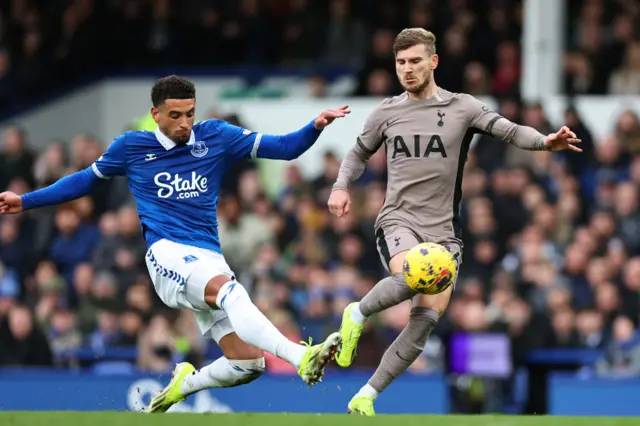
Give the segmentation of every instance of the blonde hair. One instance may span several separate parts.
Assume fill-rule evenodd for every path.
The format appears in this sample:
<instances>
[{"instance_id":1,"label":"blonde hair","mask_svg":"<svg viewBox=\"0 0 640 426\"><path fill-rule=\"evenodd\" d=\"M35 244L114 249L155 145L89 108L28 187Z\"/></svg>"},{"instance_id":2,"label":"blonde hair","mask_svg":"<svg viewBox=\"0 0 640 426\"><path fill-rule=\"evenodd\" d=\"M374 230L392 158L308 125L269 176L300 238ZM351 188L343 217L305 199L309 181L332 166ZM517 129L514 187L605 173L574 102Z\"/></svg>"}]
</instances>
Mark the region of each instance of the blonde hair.
<instances>
[{"instance_id":1,"label":"blonde hair","mask_svg":"<svg viewBox=\"0 0 640 426\"><path fill-rule=\"evenodd\" d=\"M395 56L399 52L420 44L424 44L430 55L436 54L436 37L432 32L421 28L408 28L403 30L397 35L393 45L393 51Z\"/></svg>"}]
</instances>

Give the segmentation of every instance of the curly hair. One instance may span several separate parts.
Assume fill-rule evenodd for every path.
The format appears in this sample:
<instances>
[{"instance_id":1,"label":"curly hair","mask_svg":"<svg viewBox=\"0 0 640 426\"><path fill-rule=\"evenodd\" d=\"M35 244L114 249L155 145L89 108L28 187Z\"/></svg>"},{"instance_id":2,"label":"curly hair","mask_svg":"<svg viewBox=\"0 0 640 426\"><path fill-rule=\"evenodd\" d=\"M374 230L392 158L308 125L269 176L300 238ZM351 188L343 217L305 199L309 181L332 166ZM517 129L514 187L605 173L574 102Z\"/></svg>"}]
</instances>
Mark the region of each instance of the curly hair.
<instances>
[{"instance_id":1,"label":"curly hair","mask_svg":"<svg viewBox=\"0 0 640 426\"><path fill-rule=\"evenodd\" d=\"M195 99L196 91L194 83L186 78L173 75L158 79L151 90L151 98L153 106L157 108L168 99Z\"/></svg>"}]
</instances>

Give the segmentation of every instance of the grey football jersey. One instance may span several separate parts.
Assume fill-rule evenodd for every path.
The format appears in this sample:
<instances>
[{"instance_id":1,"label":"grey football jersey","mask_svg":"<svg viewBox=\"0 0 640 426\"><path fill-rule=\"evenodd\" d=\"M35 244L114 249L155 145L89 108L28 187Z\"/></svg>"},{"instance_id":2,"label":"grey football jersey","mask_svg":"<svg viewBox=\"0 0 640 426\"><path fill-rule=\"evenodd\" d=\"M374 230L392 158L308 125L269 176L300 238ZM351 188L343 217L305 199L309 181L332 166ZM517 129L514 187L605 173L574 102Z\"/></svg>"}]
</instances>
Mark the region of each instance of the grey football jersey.
<instances>
[{"instance_id":1,"label":"grey football jersey","mask_svg":"<svg viewBox=\"0 0 640 426\"><path fill-rule=\"evenodd\" d=\"M530 127L518 126L491 110L471 95L452 93L439 88L435 96L426 100L411 100L407 93L385 100L370 115L356 144L343 160L334 189L345 189L362 174L367 160L383 145L386 151L388 170L388 181L385 201L376 221L376 228L391 226L403 226L443 241L459 240L461 233L458 217L462 195L461 187L464 167L473 135L480 132L495 136L525 149L544 150L544 136Z\"/></svg>"}]
</instances>

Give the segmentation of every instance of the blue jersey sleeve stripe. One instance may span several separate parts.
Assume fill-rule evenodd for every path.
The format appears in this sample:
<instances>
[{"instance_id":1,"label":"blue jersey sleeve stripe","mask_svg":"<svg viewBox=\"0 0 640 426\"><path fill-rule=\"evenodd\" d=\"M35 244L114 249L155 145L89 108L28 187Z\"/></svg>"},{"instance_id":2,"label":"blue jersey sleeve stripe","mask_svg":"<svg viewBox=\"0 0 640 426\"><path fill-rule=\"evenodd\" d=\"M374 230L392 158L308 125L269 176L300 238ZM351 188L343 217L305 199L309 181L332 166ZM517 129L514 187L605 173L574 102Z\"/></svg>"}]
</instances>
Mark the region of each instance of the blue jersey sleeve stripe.
<instances>
[{"instance_id":1,"label":"blue jersey sleeve stripe","mask_svg":"<svg viewBox=\"0 0 640 426\"><path fill-rule=\"evenodd\" d=\"M96 164L97 163L93 163L91 167L92 170L96 176L102 179L107 179L105 180L111 179L102 173L101 173Z\"/></svg>"},{"instance_id":2,"label":"blue jersey sleeve stripe","mask_svg":"<svg viewBox=\"0 0 640 426\"><path fill-rule=\"evenodd\" d=\"M258 152L258 151L263 134L259 132L256 136L250 155L251 158L253 159L257 158Z\"/></svg>"}]
</instances>

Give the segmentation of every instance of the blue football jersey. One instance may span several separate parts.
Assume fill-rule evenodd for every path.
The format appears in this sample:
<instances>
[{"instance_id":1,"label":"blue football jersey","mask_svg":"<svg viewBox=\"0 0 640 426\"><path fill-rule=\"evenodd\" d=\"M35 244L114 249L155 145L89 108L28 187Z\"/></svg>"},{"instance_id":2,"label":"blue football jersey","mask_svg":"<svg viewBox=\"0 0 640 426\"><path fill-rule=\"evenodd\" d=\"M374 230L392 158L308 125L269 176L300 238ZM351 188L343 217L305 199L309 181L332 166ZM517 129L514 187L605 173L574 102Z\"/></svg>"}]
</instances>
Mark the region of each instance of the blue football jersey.
<instances>
[{"instance_id":1,"label":"blue football jersey","mask_svg":"<svg viewBox=\"0 0 640 426\"><path fill-rule=\"evenodd\" d=\"M125 133L113 141L106 151L92 166L93 172L100 178L106 179L120 175L127 176L129 187L135 199L144 235L148 246L163 238L180 243L221 252L218 233L217 210L218 194L223 176L228 167L241 158L256 158L262 134L246 130L220 120L211 119L194 125L190 140L186 145L178 145L159 131L134 131Z\"/></svg>"}]
</instances>

